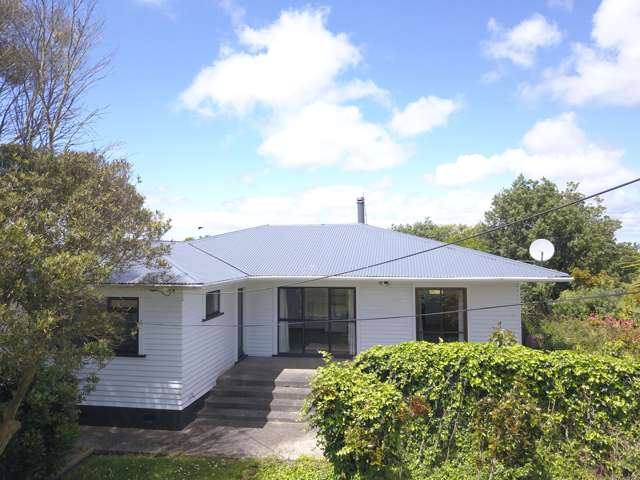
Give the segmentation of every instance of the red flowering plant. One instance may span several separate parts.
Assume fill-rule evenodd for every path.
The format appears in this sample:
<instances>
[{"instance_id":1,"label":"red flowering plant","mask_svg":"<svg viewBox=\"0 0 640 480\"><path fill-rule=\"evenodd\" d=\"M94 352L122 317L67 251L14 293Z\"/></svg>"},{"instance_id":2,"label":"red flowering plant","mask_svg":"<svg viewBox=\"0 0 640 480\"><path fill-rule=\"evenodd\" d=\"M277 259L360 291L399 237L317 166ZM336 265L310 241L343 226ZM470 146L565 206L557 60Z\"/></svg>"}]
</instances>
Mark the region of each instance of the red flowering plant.
<instances>
[{"instance_id":1,"label":"red flowering plant","mask_svg":"<svg viewBox=\"0 0 640 480\"><path fill-rule=\"evenodd\" d=\"M613 350L619 354L624 352L631 353L636 355L640 354L640 326L636 320L632 318L623 318L612 315L603 315L591 314L589 317L589 323L598 329L605 341L605 347L615 345L617 346ZM610 348L604 348L610 350Z\"/></svg>"}]
</instances>

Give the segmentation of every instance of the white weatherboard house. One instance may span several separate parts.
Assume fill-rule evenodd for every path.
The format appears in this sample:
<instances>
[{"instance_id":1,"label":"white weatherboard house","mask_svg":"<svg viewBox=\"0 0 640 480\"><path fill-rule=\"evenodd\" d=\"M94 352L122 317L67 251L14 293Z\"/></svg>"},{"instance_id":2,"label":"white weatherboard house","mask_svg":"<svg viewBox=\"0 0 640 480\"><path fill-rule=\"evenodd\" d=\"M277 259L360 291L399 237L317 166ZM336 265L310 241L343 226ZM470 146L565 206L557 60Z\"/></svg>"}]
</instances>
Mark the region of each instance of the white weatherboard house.
<instances>
[{"instance_id":1,"label":"white weatherboard house","mask_svg":"<svg viewBox=\"0 0 640 480\"><path fill-rule=\"evenodd\" d=\"M338 356L352 356L376 345L418 340L486 341L498 322L521 338L520 308L516 306L483 310L478 307L519 304L521 282L567 282L571 278L565 273L453 245L416 255L442 243L361 223L316 225L262 226L189 241L173 242L167 260L171 267L172 281L161 285L141 284L147 272L142 269L123 273L105 288L110 308L122 310L139 333L123 342L116 356L99 373L100 382L82 405L84 423L180 429L190 422L218 377L244 356L267 357L317 354L324 349ZM385 261L409 255L400 261ZM349 271L339 276L323 277Z\"/></svg>"}]
</instances>

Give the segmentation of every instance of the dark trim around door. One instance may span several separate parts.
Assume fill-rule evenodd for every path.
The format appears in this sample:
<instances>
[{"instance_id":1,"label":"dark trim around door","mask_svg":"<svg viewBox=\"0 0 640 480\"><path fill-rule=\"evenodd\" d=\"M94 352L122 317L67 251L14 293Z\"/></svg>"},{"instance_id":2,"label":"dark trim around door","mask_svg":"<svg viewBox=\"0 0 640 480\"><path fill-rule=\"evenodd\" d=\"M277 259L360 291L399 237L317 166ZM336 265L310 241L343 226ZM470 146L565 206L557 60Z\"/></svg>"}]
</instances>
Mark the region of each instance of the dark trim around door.
<instances>
[{"instance_id":1,"label":"dark trim around door","mask_svg":"<svg viewBox=\"0 0 640 480\"><path fill-rule=\"evenodd\" d=\"M236 363L240 361L246 357L244 349L244 288L237 288L237 321L238 325L237 332L237 358Z\"/></svg>"},{"instance_id":2,"label":"dark trim around door","mask_svg":"<svg viewBox=\"0 0 640 480\"><path fill-rule=\"evenodd\" d=\"M317 323L324 322L328 323L327 341L328 351L336 358L350 358L354 355L346 354L348 355L334 354L331 351L331 325L335 322L353 323L355 332L355 349L357 354L357 305L357 291L356 287L278 287L277 292L277 327L276 331L277 339L277 356L300 357L320 357L321 355L317 353L308 353L304 352L305 344L305 328L303 328L302 337L302 352L280 352L280 322L302 322L309 321L304 318L298 319L294 319L280 320L280 291L284 289L302 289L302 295L301 300L303 308L305 303L305 289L328 289L328 300L329 304L328 315L331 316L331 306L332 290L339 289L353 290L353 304L354 318L351 320L318 320Z\"/></svg>"},{"instance_id":3,"label":"dark trim around door","mask_svg":"<svg viewBox=\"0 0 640 480\"><path fill-rule=\"evenodd\" d=\"M415 305L416 327L416 340L422 341L423 339L422 319L418 316L419 308L419 290L429 290L431 289L444 291L453 290L462 291L463 296L464 322L464 342L468 342L468 319L467 310L468 306L467 299L467 288L463 287L444 287L431 286L427 287L415 287ZM440 333L458 333L460 332L446 332L444 331Z\"/></svg>"}]
</instances>

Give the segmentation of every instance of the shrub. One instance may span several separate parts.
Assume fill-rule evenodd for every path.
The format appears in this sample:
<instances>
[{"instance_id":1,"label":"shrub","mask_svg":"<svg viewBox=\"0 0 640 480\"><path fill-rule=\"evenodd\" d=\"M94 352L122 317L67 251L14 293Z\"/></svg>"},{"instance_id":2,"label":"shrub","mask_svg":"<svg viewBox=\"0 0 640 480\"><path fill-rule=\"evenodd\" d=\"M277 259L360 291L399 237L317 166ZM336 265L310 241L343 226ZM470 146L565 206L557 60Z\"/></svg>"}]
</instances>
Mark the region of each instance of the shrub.
<instances>
[{"instance_id":1,"label":"shrub","mask_svg":"<svg viewBox=\"0 0 640 480\"><path fill-rule=\"evenodd\" d=\"M619 307L622 301L622 297L606 296L617 290L612 287L596 287L592 288L584 288L568 289L562 292L559 297L558 303L554 304L552 309L554 314L559 317L584 318L592 314L601 315L615 314Z\"/></svg>"},{"instance_id":2,"label":"shrub","mask_svg":"<svg viewBox=\"0 0 640 480\"><path fill-rule=\"evenodd\" d=\"M11 441L0 459L0 479L42 479L49 478L63 466L78 434L78 382L75 376L61 368L49 366L40 373L20 410L18 418L22 425L20 430ZM9 386L4 384L0 396L7 397Z\"/></svg>"},{"instance_id":3,"label":"shrub","mask_svg":"<svg viewBox=\"0 0 640 480\"><path fill-rule=\"evenodd\" d=\"M563 349L574 349L587 352L596 352L609 354L615 356L630 355L640 357L640 327L635 321L609 316L600 316L593 314L586 317L574 318L570 317L550 318L539 326L543 338L542 347L550 350Z\"/></svg>"},{"instance_id":4,"label":"shrub","mask_svg":"<svg viewBox=\"0 0 640 480\"><path fill-rule=\"evenodd\" d=\"M312 381L312 390L306 405L311 425L317 429L327 456L339 472L349 477L382 478L449 478L447 472L457 470L460 477L499 478L549 478L559 462L579 464L614 471L612 450L623 433L631 441L637 441L637 419L640 412L640 363L604 355L592 355L569 351L543 352L516 345L414 342L385 347L375 347L349 362L329 363L320 369Z\"/></svg>"},{"instance_id":5,"label":"shrub","mask_svg":"<svg viewBox=\"0 0 640 480\"><path fill-rule=\"evenodd\" d=\"M489 338L489 342L497 345L498 346L512 346L518 344L518 342L515 336L512 331L502 328L501 322L498 322L497 326L491 334Z\"/></svg>"}]
</instances>

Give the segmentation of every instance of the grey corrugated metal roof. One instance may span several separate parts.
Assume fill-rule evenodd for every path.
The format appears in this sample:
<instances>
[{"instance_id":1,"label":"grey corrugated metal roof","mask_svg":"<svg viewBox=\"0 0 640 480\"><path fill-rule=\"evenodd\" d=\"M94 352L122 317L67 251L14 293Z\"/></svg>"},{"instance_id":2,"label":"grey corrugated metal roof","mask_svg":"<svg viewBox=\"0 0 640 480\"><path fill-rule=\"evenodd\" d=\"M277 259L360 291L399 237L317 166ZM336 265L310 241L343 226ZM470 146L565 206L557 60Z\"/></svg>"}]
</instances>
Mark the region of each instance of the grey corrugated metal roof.
<instances>
[{"instance_id":1,"label":"grey corrugated metal roof","mask_svg":"<svg viewBox=\"0 0 640 480\"><path fill-rule=\"evenodd\" d=\"M408 255L438 246L441 242L364 224L324 224L318 225L262 226L199 239L187 242L171 242L172 250L168 258L173 267L194 281L183 283L210 283L247 277L312 277L330 275L349 270L360 269L343 276L354 277L448 279L488 279L497 278L566 280L570 277L565 273L457 246L448 246L401 260L363 269L361 267Z\"/></svg>"},{"instance_id":2,"label":"grey corrugated metal roof","mask_svg":"<svg viewBox=\"0 0 640 480\"><path fill-rule=\"evenodd\" d=\"M158 282L154 279L152 283L163 283L175 285L203 284L231 280L246 277L246 273L242 272L211 254L187 242L164 242L170 246L170 252L165 258L169 265L169 270ZM125 272L119 272L112 276L110 283L120 284L149 283L149 278L154 278L153 272L142 266L137 266Z\"/></svg>"}]
</instances>

